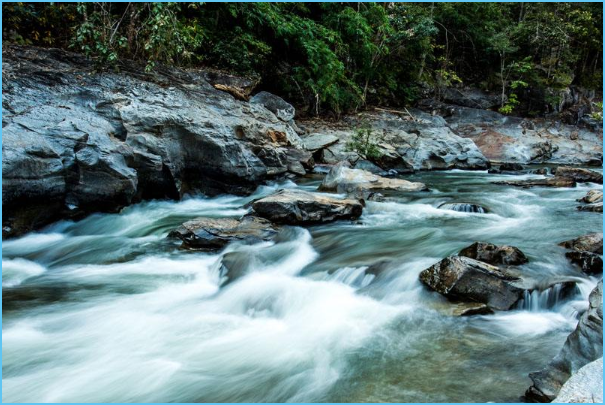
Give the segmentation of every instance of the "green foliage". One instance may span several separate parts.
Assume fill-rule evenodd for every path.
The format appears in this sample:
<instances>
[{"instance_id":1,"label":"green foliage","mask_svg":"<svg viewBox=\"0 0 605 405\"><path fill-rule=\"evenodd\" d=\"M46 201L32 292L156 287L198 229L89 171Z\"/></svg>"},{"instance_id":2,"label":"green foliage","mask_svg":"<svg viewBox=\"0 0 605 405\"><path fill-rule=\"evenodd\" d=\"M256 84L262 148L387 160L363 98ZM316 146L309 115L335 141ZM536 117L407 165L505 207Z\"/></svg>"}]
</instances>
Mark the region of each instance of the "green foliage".
<instances>
[{"instance_id":1,"label":"green foliage","mask_svg":"<svg viewBox=\"0 0 605 405\"><path fill-rule=\"evenodd\" d=\"M591 118L592 118L597 121L602 123L603 121L603 103L601 102L595 102L597 103L593 103L593 110L594 110L591 114Z\"/></svg>"},{"instance_id":2,"label":"green foliage","mask_svg":"<svg viewBox=\"0 0 605 405\"><path fill-rule=\"evenodd\" d=\"M357 153L362 159L373 160L380 158L382 154L378 146L378 140L374 134L370 124L365 120L356 130L350 142L347 143L346 150L348 151Z\"/></svg>"},{"instance_id":3,"label":"green foliage","mask_svg":"<svg viewBox=\"0 0 605 405\"><path fill-rule=\"evenodd\" d=\"M572 84L600 89L602 81L602 6L597 3L203 3L95 3L3 3L3 41L18 44L70 48L84 53L95 60L100 69L118 67L121 60L134 59L151 71L161 64L184 66L207 66L260 77L263 88L296 103L300 111L315 114L330 112L339 114L373 105L398 106L413 102L422 94L419 90L432 87L437 98L447 86L481 83L482 89L501 92L503 112L545 110L549 95ZM526 89L547 95L538 105L528 101ZM514 89L513 84L520 81L527 85Z\"/></svg>"}]
</instances>

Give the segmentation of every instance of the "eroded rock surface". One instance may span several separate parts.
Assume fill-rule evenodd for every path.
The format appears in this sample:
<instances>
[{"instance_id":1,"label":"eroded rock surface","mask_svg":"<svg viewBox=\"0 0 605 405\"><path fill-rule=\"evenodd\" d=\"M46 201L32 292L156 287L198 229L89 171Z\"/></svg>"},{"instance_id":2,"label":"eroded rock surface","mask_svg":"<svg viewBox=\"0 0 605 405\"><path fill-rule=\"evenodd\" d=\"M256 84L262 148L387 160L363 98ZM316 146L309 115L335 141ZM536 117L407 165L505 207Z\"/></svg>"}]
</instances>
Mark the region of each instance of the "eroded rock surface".
<instances>
[{"instance_id":1,"label":"eroded rock surface","mask_svg":"<svg viewBox=\"0 0 605 405\"><path fill-rule=\"evenodd\" d=\"M312 193L299 190L283 189L273 194L255 201L251 205L256 214L273 222L285 224L298 225L320 223L343 219L356 219L362 214L362 205L358 200L352 199L340 199L331 197L317 193Z\"/></svg>"}]
</instances>

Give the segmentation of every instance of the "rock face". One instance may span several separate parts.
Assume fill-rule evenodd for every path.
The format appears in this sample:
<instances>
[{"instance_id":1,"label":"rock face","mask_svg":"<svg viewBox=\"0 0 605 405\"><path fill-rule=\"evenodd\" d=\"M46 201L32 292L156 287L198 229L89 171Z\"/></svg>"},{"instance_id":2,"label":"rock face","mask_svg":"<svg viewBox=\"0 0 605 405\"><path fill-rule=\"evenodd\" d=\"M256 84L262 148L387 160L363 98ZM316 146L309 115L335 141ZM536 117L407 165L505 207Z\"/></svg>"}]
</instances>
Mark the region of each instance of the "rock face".
<instances>
[{"instance_id":1,"label":"rock face","mask_svg":"<svg viewBox=\"0 0 605 405\"><path fill-rule=\"evenodd\" d=\"M529 261L528 259L522 251L516 247L507 245L495 245L490 243L476 242L471 245L463 249L459 252L459 256L463 256L494 265L518 265L526 263Z\"/></svg>"},{"instance_id":2,"label":"rock face","mask_svg":"<svg viewBox=\"0 0 605 405\"><path fill-rule=\"evenodd\" d=\"M501 100L501 96L497 94L488 94L478 89L470 88L456 89L458 88L447 88L444 93L443 98L445 102L456 105L461 106L480 109L488 109L500 106Z\"/></svg>"},{"instance_id":3,"label":"rock face","mask_svg":"<svg viewBox=\"0 0 605 405\"><path fill-rule=\"evenodd\" d=\"M556 176L561 177L565 177L570 178L574 180L579 183L589 182L601 184L603 183L603 178L602 174L591 170L586 169L569 167L565 166L554 168L553 172Z\"/></svg>"},{"instance_id":4,"label":"rock face","mask_svg":"<svg viewBox=\"0 0 605 405\"><path fill-rule=\"evenodd\" d=\"M582 198L577 200L577 201L582 202L589 204L603 202L603 191L601 190L591 190Z\"/></svg>"},{"instance_id":5,"label":"rock face","mask_svg":"<svg viewBox=\"0 0 605 405\"><path fill-rule=\"evenodd\" d=\"M580 368L562 387L558 395L553 401L555 403L603 403L603 357Z\"/></svg>"},{"instance_id":6,"label":"rock face","mask_svg":"<svg viewBox=\"0 0 605 405\"><path fill-rule=\"evenodd\" d=\"M603 302L603 284L602 279L591 293L589 299L589 308L581 317L575 330L568 337L561 351L544 370L529 374L534 384L526 391L526 396L529 400L537 402L550 402L554 400L565 382L583 366L602 357L603 353L603 314L602 310Z\"/></svg>"},{"instance_id":7,"label":"rock face","mask_svg":"<svg viewBox=\"0 0 605 405\"><path fill-rule=\"evenodd\" d=\"M438 206L438 208L443 209L450 210L458 212L477 213L487 213L488 211L487 209L477 204L467 203L445 203Z\"/></svg>"},{"instance_id":8,"label":"rock face","mask_svg":"<svg viewBox=\"0 0 605 405\"><path fill-rule=\"evenodd\" d=\"M420 273L420 279L424 284L453 301L466 301L483 303L493 310L508 310L523 296L523 290L512 283L516 278L511 276L494 266L466 257L450 256Z\"/></svg>"},{"instance_id":9,"label":"rock face","mask_svg":"<svg viewBox=\"0 0 605 405\"><path fill-rule=\"evenodd\" d=\"M257 200L252 203L252 207L256 214L269 220L276 223L298 225L320 223L343 219L356 219L362 214L362 205L359 201L352 199L338 199L319 194L296 190L283 189L269 196Z\"/></svg>"},{"instance_id":10,"label":"rock face","mask_svg":"<svg viewBox=\"0 0 605 405\"><path fill-rule=\"evenodd\" d=\"M423 108L429 108L445 115L445 120L452 131L459 135L473 140L486 158L493 162L516 162L524 164L533 163L584 164L601 166L603 158L602 137L602 129L592 130L574 125L565 125L549 119L526 119L505 116L496 112L467 107L446 105L432 101L420 103Z\"/></svg>"},{"instance_id":11,"label":"rock face","mask_svg":"<svg viewBox=\"0 0 605 405\"><path fill-rule=\"evenodd\" d=\"M269 221L265 219L252 216L246 216L241 219L231 218L214 218L202 217L191 220L184 223L178 228L170 233L168 237L174 237L183 240L183 247L195 249L218 249L223 247L229 243L236 241L247 243L255 243L272 239L278 233L278 228Z\"/></svg>"},{"instance_id":12,"label":"rock face","mask_svg":"<svg viewBox=\"0 0 605 405\"><path fill-rule=\"evenodd\" d=\"M282 121L289 122L294 119L295 114L295 110L293 106L288 103L280 97L272 94L265 91L261 91L250 99L250 103L259 104L275 114L275 116L282 120Z\"/></svg>"},{"instance_id":13,"label":"rock face","mask_svg":"<svg viewBox=\"0 0 605 405\"><path fill-rule=\"evenodd\" d=\"M526 188L537 187L576 187L576 181L570 178L556 176L542 179L518 180L493 182L494 184L507 185L518 187Z\"/></svg>"},{"instance_id":14,"label":"rock face","mask_svg":"<svg viewBox=\"0 0 605 405\"><path fill-rule=\"evenodd\" d=\"M592 253L603 254L603 233L591 233L571 240L565 241L560 243L560 246L578 251L590 252Z\"/></svg>"},{"instance_id":15,"label":"rock face","mask_svg":"<svg viewBox=\"0 0 605 405\"><path fill-rule=\"evenodd\" d=\"M349 193L379 191L395 191L408 192L428 190L425 184L417 182L411 182L406 180L393 178L387 178L376 175L368 171L357 169L352 169L346 160L334 166L326 176L319 187L320 191L335 191L341 193Z\"/></svg>"},{"instance_id":16,"label":"rock face","mask_svg":"<svg viewBox=\"0 0 605 405\"><path fill-rule=\"evenodd\" d=\"M80 55L53 49L9 46L3 48L3 237L16 235L64 216L85 214L94 211L112 211L138 200L152 198L179 198L186 193L200 191L208 194L249 192L266 179L286 172L294 166L287 152L303 145L295 130L262 104L238 101L227 93L216 89L206 81L204 72L167 69L147 74L132 64L121 66L121 73L94 73L94 64Z\"/></svg>"},{"instance_id":17,"label":"rock face","mask_svg":"<svg viewBox=\"0 0 605 405\"><path fill-rule=\"evenodd\" d=\"M354 161L358 159L357 154L348 150L347 146L355 133L355 128L360 126L364 120L371 124L372 133L382 156L372 162L386 170L392 169L402 173L418 170L445 169L476 169L483 170L489 168L489 163L472 141L460 137L449 129L442 117L436 117L419 110L410 109L411 116L404 112L400 114L385 112L368 112L353 116L346 116L338 123L330 123L314 121L304 121L300 124L311 134L321 134L325 137L330 135L339 141L322 149L319 158L323 163L334 164L344 160Z\"/></svg>"}]
</instances>

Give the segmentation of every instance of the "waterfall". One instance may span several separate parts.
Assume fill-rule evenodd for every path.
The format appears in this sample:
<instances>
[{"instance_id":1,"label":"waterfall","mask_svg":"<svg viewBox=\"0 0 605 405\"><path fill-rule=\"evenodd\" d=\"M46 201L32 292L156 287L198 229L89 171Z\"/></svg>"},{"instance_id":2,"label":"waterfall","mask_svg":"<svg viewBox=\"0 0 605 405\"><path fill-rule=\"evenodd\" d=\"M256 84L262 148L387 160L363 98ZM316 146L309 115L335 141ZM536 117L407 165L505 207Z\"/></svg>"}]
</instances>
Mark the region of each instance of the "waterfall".
<instances>
[{"instance_id":1,"label":"waterfall","mask_svg":"<svg viewBox=\"0 0 605 405\"><path fill-rule=\"evenodd\" d=\"M545 289L541 289L537 288L532 290L525 290L523 299L519 303L519 309L526 310L532 312L538 312L560 308L561 304L568 302L573 297L579 293L579 290L575 282L560 282L562 283L557 283Z\"/></svg>"},{"instance_id":2,"label":"waterfall","mask_svg":"<svg viewBox=\"0 0 605 405\"><path fill-rule=\"evenodd\" d=\"M439 206L440 209L445 209L459 212L474 213L487 213L487 210L483 207L479 205L475 204L467 203L444 203Z\"/></svg>"}]
</instances>

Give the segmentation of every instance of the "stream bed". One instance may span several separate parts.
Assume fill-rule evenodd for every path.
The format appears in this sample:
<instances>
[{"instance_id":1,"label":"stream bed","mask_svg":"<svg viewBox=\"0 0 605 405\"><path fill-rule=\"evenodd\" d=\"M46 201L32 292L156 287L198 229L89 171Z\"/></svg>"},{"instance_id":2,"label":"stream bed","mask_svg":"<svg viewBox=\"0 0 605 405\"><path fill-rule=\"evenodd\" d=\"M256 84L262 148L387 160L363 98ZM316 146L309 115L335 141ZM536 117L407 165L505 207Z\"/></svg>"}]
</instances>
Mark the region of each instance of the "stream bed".
<instances>
[{"instance_id":1,"label":"stream bed","mask_svg":"<svg viewBox=\"0 0 605 405\"><path fill-rule=\"evenodd\" d=\"M260 187L253 196L193 197L182 201L149 201L126 208L119 214L95 214L77 222L61 221L38 232L3 242L2 398L4 402L449 402L518 402L530 383L528 373L543 368L561 348L598 279L586 276L567 261L558 243L590 232L602 232L602 214L576 211L577 199L601 185L581 184L574 188L540 188L524 189L492 184L492 181L541 177L536 175L498 175L457 171L418 173L405 179L424 182L432 191L398 195L386 202L368 202L360 219L291 230L278 243L268 242L250 246L231 244L225 250L248 252L253 264L247 274L224 285L220 271L221 252L186 251L165 236L184 221L200 216L241 216L247 212L246 203L286 186L315 191L322 177L314 174L299 181ZM517 268L522 275L541 283L570 278L578 282L577 295L563 302L538 300L520 305L518 309L494 314L461 317L451 316L451 303L418 282L419 272L476 241L518 246L531 261ZM445 203L467 202L486 206L488 213L458 212L436 208ZM397 265L378 276L366 273L367 266L382 260L395 260Z\"/></svg>"}]
</instances>

